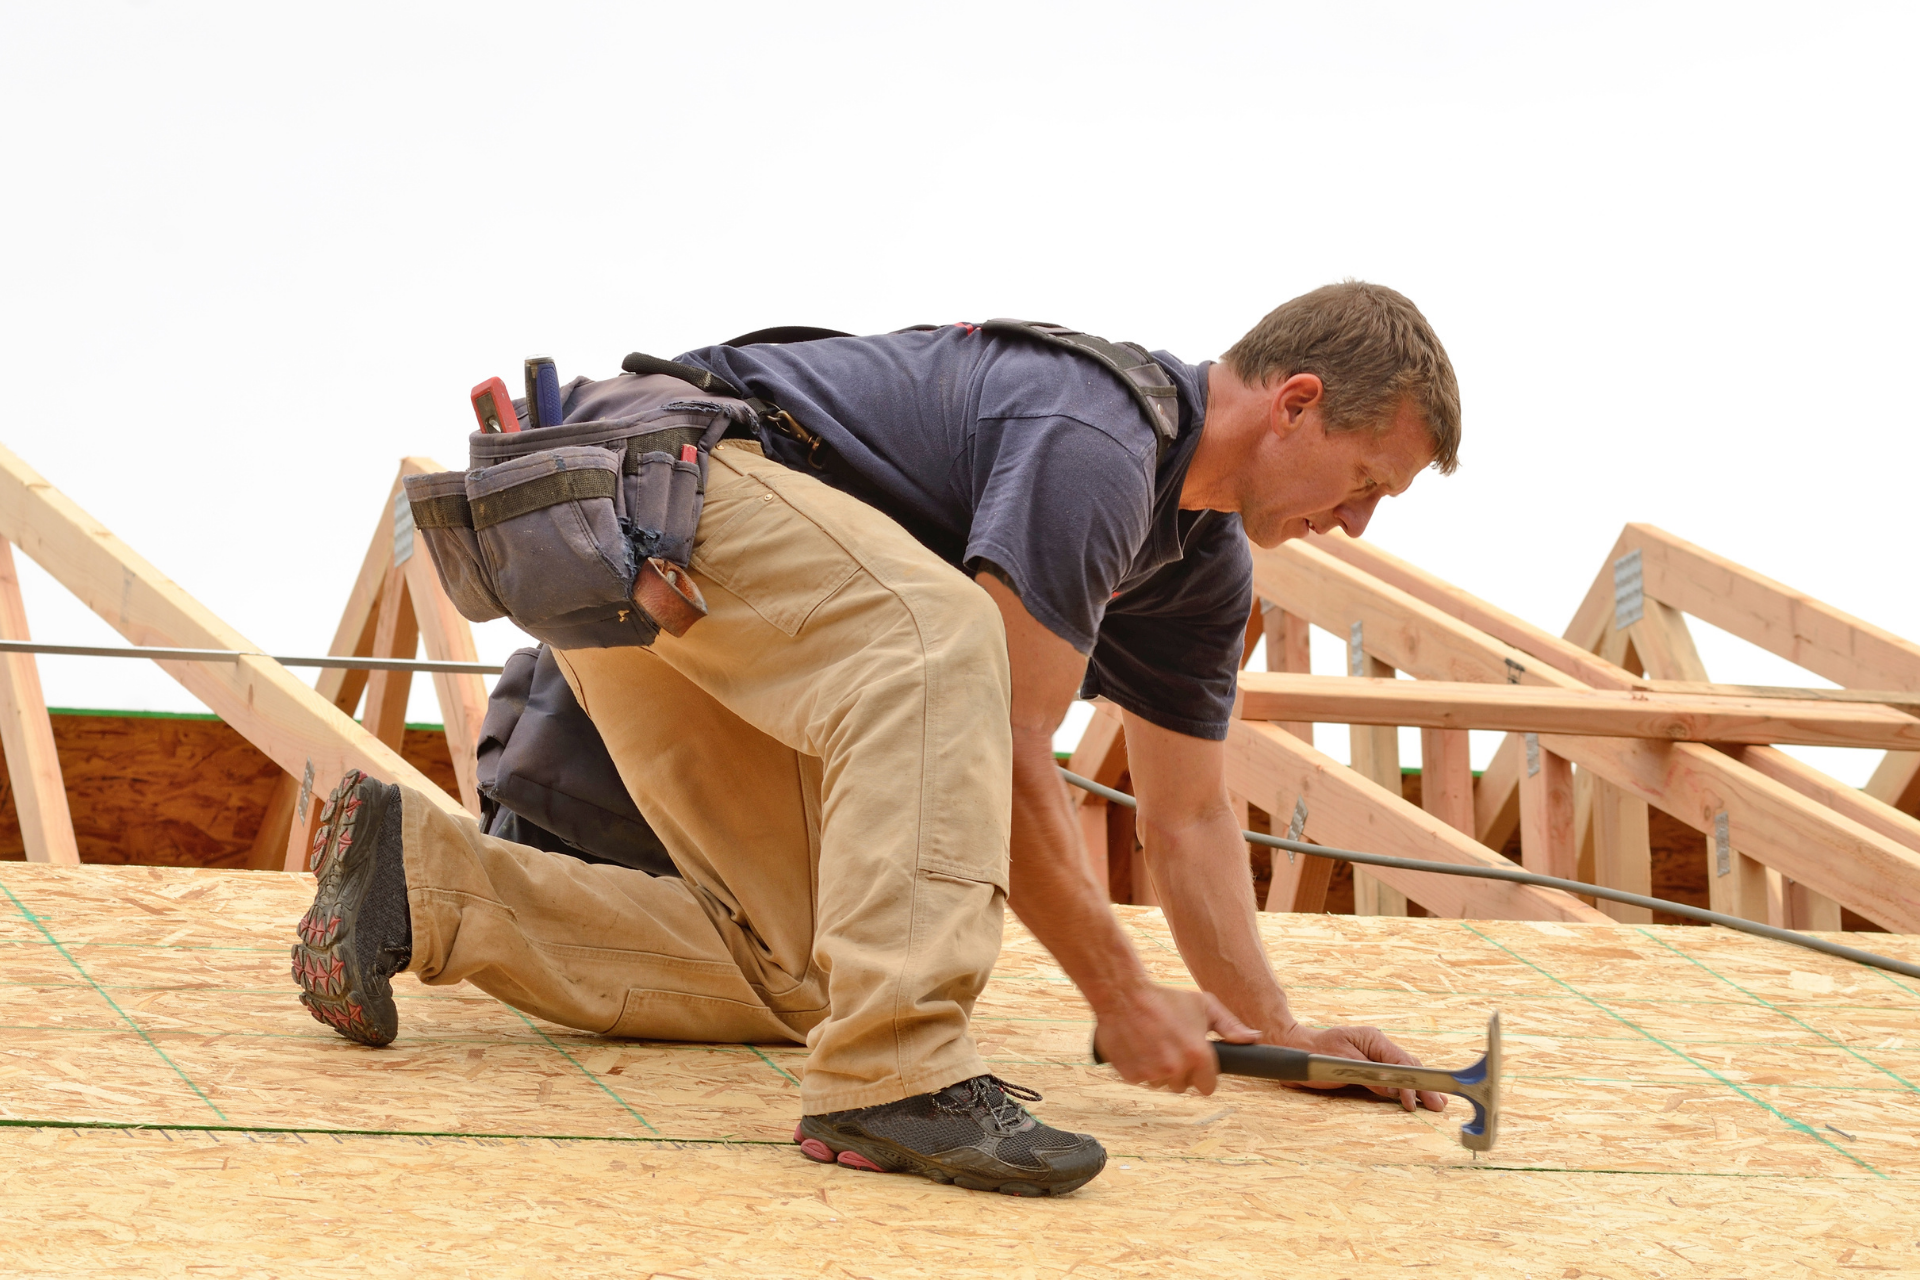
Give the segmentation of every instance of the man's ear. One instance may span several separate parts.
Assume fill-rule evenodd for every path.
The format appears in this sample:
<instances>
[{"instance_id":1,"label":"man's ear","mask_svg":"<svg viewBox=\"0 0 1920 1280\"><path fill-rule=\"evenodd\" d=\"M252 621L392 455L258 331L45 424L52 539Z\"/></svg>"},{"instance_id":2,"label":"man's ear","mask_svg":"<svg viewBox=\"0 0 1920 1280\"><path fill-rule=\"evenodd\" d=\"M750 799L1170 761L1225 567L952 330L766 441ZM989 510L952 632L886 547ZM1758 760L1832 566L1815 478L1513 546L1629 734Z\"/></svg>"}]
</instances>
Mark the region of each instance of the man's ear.
<instances>
[{"instance_id":1,"label":"man's ear","mask_svg":"<svg viewBox=\"0 0 1920 1280\"><path fill-rule=\"evenodd\" d=\"M1320 379L1312 373L1298 373L1287 378L1272 390L1270 400L1269 429L1283 439L1304 424L1308 411L1323 404L1324 388Z\"/></svg>"}]
</instances>

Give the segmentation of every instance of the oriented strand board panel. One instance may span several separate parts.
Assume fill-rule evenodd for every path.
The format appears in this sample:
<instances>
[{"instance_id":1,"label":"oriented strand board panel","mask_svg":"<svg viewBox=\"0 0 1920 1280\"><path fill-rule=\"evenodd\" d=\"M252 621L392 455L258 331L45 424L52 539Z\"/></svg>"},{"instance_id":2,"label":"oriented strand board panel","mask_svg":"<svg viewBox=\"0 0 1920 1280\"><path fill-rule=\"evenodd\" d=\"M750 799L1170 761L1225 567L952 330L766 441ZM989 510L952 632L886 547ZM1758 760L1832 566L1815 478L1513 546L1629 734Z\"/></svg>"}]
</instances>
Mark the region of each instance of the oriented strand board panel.
<instances>
[{"instance_id":1,"label":"oriented strand board panel","mask_svg":"<svg viewBox=\"0 0 1920 1280\"><path fill-rule=\"evenodd\" d=\"M243 866L281 775L277 766L234 729L212 715L135 714L54 709L51 720L82 862L187 866ZM457 790L444 730L408 728L401 752L405 759L450 793ZM0 760L0 860L24 860L25 854L11 783Z\"/></svg>"},{"instance_id":2,"label":"oriented strand board panel","mask_svg":"<svg viewBox=\"0 0 1920 1280\"><path fill-rule=\"evenodd\" d=\"M975 1025L996 1072L1047 1093L1037 1110L1051 1122L1100 1135L1114 1157L1108 1172L1073 1197L1032 1203L808 1164L790 1143L802 1055L791 1048L613 1042L530 1020L471 989L400 984L402 1038L384 1052L349 1045L307 1018L284 971L290 928L312 892L310 876L144 867L7 865L0 883L0 1273L348 1275L397 1263L418 1275L953 1276L1379 1275L1417 1266L1437 1275L1757 1276L1920 1271L1920 987L1903 979L1717 929L1273 915L1261 919L1274 961L1307 1020L1374 1022L1431 1063L1470 1062L1488 1010L1499 1008L1510 1034L1501 1145L1477 1163L1455 1141L1461 1113L1408 1115L1363 1095L1318 1096L1235 1080L1210 1098L1169 1096L1127 1087L1085 1061L1089 1014L1048 955L1014 926ZM1119 908L1149 965L1166 982L1187 981L1158 911ZM1920 960L1920 938L1877 934L1873 946Z\"/></svg>"}]
</instances>

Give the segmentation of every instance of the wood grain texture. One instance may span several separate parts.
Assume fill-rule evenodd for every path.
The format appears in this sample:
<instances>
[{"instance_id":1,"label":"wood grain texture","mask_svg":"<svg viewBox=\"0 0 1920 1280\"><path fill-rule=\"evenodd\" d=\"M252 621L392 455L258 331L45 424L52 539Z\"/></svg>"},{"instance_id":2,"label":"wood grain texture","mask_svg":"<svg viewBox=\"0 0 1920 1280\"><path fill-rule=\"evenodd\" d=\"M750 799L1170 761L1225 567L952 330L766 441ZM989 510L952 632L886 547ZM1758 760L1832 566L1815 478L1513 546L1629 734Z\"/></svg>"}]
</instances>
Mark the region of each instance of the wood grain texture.
<instances>
[{"instance_id":1,"label":"wood grain texture","mask_svg":"<svg viewBox=\"0 0 1920 1280\"><path fill-rule=\"evenodd\" d=\"M488 699L486 686L478 674L438 672L431 675L455 767L460 803L475 817L480 813L476 753ZM427 658L438 661L476 662L478 658L471 626L453 605L423 545L402 565ZM429 457L409 457L402 460L402 475L437 472L445 469Z\"/></svg>"},{"instance_id":2,"label":"wood grain texture","mask_svg":"<svg viewBox=\"0 0 1920 1280\"><path fill-rule=\"evenodd\" d=\"M1903 843L1703 744L1542 735L1541 744L1707 833L1717 813L1729 813L1737 846L1754 858L1885 927L1898 930L1920 929L1920 855ZM1328 627L1362 621L1369 651L1419 678L1579 687L1574 678L1523 653L1433 606L1314 547L1292 542L1270 550L1254 549L1256 590ZM1896 825L1914 820L1858 794L1851 803ZM1617 667L1616 689L1634 678Z\"/></svg>"},{"instance_id":3,"label":"wood grain texture","mask_svg":"<svg viewBox=\"0 0 1920 1280\"><path fill-rule=\"evenodd\" d=\"M1277 721L1294 719L1461 730L1478 729L1626 737L1668 741L1778 743L1882 749L1920 747L1920 718L1875 705L1642 691L1286 674L1248 671L1240 675L1239 715Z\"/></svg>"},{"instance_id":4,"label":"wood grain texture","mask_svg":"<svg viewBox=\"0 0 1920 1280\"><path fill-rule=\"evenodd\" d=\"M1266 601L1260 601L1266 642L1266 669L1270 672L1286 672L1304 675L1311 672L1310 627L1306 620ZM1313 725L1306 721L1282 721L1282 727L1310 745L1313 741Z\"/></svg>"},{"instance_id":5,"label":"wood grain texture","mask_svg":"<svg viewBox=\"0 0 1920 1280\"><path fill-rule=\"evenodd\" d=\"M1421 807L1455 829L1471 837L1475 834L1473 783L1468 735L1463 731L1423 729L1421 736Z\"/></svg>"},{"instance_id":6,"label":"wood grain texture","mask_svg":"<svg viewBox=\"0 0 1920 1280\"><path fill-rule=\"evenodd\" d=\"M27 653L0 654L0 736L27 859L36 862L73 865L80 861L52 729L34 655ZM31 636L11 545L0 538L0 639L29 641Z\"/></svg>"},{"instance_id":7,"label":"wood grain texture","mask_svg":"<svg viewBox=\"0 0 1920 1280\"><path fill-rule=\"evenodd\" d=\"M1429 1063L1464 1064L1477 1053L1485 1013L1497 1006L1508 1030L1502 1139L1478 1164L1456 1145L1461 1112L1410 1115L1361 1095L1318 1096L1236 1079L1208 1099L1137 1090L1085 1062L1090 1013L1044 950L1015 925L977 1008L974 1033L994 1072L1045 1092L1039 1115L1103 1140L1112 1162L1088 1188L1058 1201L1021 1201L807 1163L791 1144L801 1051L607 1040L528 1020L470 988L399 983L402 1036L388 1051L351 1046L305 1016L284 973L286 941L313 883L293 874L10 864L0 870L0 1026L0 1193L9 1209L0 1267L23 1274L364 1275L372 1258L422 1276L511 1275L1116 1277L1400 1274L1412 1266L1440 1275L1798 1276L1911 1271L1920 1206L1920 1153L1909 1124L1920 1070L1920 1006L1902 980L1727 931L1670 927L1262 914L1262 938L1304 1019L1377 1024ZM1117 908L1155 979L1190 985L1157 910ZM1872 945L1920 960L1920 938L1875 936Z\"/></svg>"},{"instance_id":8,"label":"wood grain texture","mask_svg":"<svg viewBox=\"0 0 1920 1280\"><path fill-rule=\"evenodd\" d=\"M1493 867L1511 867L1502 857L1402 797L1397 774L1392 793L1273 725L1262 722L1236 721L1230 727L1226 750L1228 786L1246 795L1273 794L1275 815L1291 815L1296 800L1304 800L1308 810L1307 825L1318 843L1393 856ZM1373 867L1370 874L1438 916L1595 922L1607 918L1565 893L1502 882Z\"/></svg>"},{"instance_id":9,"label":"wood grain texture","mask_svg":"<svg viewBox=\"0 0 1920 1280\"><path fill-rule=\"evenodd\" d=\"M1523 865L1533 873L1567 879L1578 879L1573 768L1566 758L1536 742L1523 769L1520 784L1520 836Z\"/></svg>"},{"instance_id":10,"label":"wood grain texture","mask_svg":"<svg viewBox=\"0 0 1920 1280\"><path fill-rule=\"evenodd\" d=\"M258 652L259 648L207 609L9 451L0 447L0 537L8 538L132 644ZM234 662L163 662L158 665L289 773L300 774L311 760L317 777L337 777L353 766L381 779L411 784L440 803L441 793L391 748L373 738L312 688L269 658L245 656ZM446 801L449 810L460 811L458 802Z\"/></svg>"},{"instance_id":11,"label":"wood grain texture","mask_svg":"<svg viewBox=\"0 0 1920 1280\"><path fill-rule=\"evenodd\" d=\"M399 570L390 570L381 591L372 656L387 658L415 659L418 650L420 630L405 577ZM412 684L411 671L372 671L367 676L365 706L360 720L367 731L386 745L398 747L404 731L405 714Z\"/></svg>"},{"instance_id":12,"label":"wood grain texture","mask_svg":"<svg viewBox=\"0 0 1920 1280\"><path fill-rule=\"evenodd\" d=\"M230 726L213 718L58 712L50 717L82 862L260 868L255 849L263 819L278 800L277 787L285 773ZM412 768L449 795L456 783L443 732L409 727L401 752ZM24 858L24 847L11 780L0 770L0 861ZM315 779L322 797L337 779ZM276 849L269 866L279 869L282 849Z\"/></svg>"},{"instance_id":13,"label":"wood grain texture","mask_svg":"<svg viewBox=\"0 0 1920 1280\"><path fill-rule=\"evenodd\" d=\"M1639 523L1627 525L1620 540L1621 551L1641 551L1646 594L1842 685L1874 689L1920 690L1920 646L1653 526Z\"/></svg>"}]
</instances>

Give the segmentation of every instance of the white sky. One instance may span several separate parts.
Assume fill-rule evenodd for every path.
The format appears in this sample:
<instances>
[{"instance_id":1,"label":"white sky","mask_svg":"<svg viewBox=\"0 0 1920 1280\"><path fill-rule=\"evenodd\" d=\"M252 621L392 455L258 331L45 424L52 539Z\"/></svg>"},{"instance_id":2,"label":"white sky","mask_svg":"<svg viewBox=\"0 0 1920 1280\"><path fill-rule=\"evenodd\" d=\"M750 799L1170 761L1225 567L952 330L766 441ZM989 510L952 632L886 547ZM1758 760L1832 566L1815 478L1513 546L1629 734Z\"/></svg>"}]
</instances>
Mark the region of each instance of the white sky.
<instances>
[{"instance_id":1,"label":"white sky","mask_svg":"<svg viewBox=\"0 0 1920 1280\"><path fill-rule=\"evenodd\" d=\"M1427 477L1375 521L1380 544L1558 632L1628 519L1653 522L1909 637L1920 633L1913 569L1916 321L1914 5L1273 4L656 5L23 3L0 1L1 347L8 410L0 439L259 645L280 653L324 650L402 453L462 462L469 386L544 351L571 375L608 376L631 348L665 355L772 323L811 323L863 332L1001 314L1037 316L1207 359L1279 301L1345 275L1391 283L1421 304L1453 354L1465 400L1464 467L1454 479ZM191 710L196 703L150 664L52 658L42 668L55 705ZM114 635L30 565L23 568L37 638L112 643ZM1810 682L1805 674L1702 627L1708 668L1726 681ZM498 657L522 641L502 622L479 628L482 655ZM1858 783L1871 755L1808 753ZM411 718L439 719L422 678ZM1322 730L1321 746L1344 756L1344 732ZM1335 641L1315 661L1341 669Z\"/></svg>"}]
</instances>

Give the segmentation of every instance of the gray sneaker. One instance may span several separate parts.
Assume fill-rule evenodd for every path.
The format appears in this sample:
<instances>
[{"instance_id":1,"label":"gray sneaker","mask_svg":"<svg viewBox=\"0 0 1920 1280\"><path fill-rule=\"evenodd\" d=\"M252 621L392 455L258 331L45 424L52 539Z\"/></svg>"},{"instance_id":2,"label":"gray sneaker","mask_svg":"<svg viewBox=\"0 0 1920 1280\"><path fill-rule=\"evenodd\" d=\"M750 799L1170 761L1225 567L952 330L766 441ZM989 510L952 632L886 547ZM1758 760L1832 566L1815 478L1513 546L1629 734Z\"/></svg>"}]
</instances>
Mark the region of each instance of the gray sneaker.
<instances>
[{"instance_id":1,"label":"gray sneaker","mask_svg":"<svg viewBox=\"0 0 1920 1280\"><path fill-rule=\"evenodd\" d=\"M1022 1196L1064 1195L1081 1187L1104 1168L1107 1153L1094 1137L1054 1129L1039 1122L1016 1099L1030 1102L1042 1100L1038 1092L984 1074L935 1092L877 1106L804 1117L793 1136L808 1159L870 1171L915 1173L937 1182Z\"/></svg>"},{"instance_id":2,"label":"gray sneaker","mask_svg":"<svg viewBox=\"0 0 1920 1280\"><path fill-rule=\"evenodd\" d=\"M292 975L302 988L301 1001L314 1017L348 1038L373 1047L385 1046L397 1036L397 1011L391 995L391 977L409 964L411 933L401 846L401 789L349 770L323 810L315 852L321 856L315 900L296 926L300 941L292 947Z\"/></svg>"}]
</instances>

